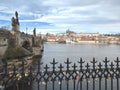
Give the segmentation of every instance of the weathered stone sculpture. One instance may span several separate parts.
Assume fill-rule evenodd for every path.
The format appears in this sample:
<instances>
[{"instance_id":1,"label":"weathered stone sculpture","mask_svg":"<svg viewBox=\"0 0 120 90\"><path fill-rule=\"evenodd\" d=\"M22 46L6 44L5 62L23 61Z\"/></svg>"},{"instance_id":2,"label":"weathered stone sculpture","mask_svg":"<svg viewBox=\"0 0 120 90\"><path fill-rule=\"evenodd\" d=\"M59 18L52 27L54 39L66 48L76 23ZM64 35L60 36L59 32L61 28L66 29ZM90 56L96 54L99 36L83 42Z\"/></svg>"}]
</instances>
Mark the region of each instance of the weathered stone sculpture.
<instances>
[{"instance_id":1,"label":"weathered stone sculpture","mask_svg":"<svg viewBox=\"0 0 120 90\"><path fill-rule=\"evenodd\" d=\"M11 22L12 27L12 31L11 32L13 36L14 34L14 40L15 46L19 47L20 45L20 38L21 32L20 34L20 30L19 26L20 28L18 16L17 10L15 13L15 17L12 17Z\"/></svg>"},{"instance_id":2,"label":"weathered stone sculpture","mask_svg":"<svg viewBox=\"0 0 120 90\"><path fill-rule=\"evenodd\" d=\"M19 26L18 14L17 10L15 13L16 19L16 24L18 24Z\"/></svg>"},{"instance_id":3,"label":"weathered stone sculpture","mask_svg":"<svg viewBox=\"0 0 120 90\"><path fill-rule=\"evenodd\" d=\"M18 14L16 10L15 14L16 18L12 17L11 21L12 23L11 22L12 26L12 30L15 32L16 31L20 31L19 28L19 23Z\"/></svg>"},{"instance_id":4,"label":"weathered stone sculpture","mask_svg":"<svg viewBox=\"0 0 120 90\"><path fill-rule=\"evenodd\" d=\"M12 22L12 26L15 26L15 20L13 16L11 20Z\"/></svg>"}]
</instances>

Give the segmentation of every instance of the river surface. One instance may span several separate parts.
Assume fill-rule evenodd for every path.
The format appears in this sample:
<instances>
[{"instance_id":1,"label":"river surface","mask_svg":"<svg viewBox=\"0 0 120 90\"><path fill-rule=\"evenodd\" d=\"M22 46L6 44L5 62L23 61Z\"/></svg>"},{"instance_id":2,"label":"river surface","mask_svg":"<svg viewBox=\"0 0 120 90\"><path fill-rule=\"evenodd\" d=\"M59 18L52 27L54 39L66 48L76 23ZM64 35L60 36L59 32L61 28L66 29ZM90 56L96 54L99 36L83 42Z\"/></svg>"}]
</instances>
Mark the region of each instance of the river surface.
<instances>
[{"instance_id":1,"label":"river surface","mask_svg":"<svg viewBox=\"0 0 120 90\"><path fill-rule=\"evenodd\" d=\"M66 67L66 66L64 62L69 58L70 61L74 63L71 64L76 63L81 59L79 58L83 58L84 61L89 63L89 62L93 60L93 57L95 57L98 62L104 62L102 61L106 58L105 57L109 58L107 59L111 61L117 60L115 59L120 56L120 45L81 45L65 44L44 44L44 49L43 56L41 62L43 62L43 64L41 66L41 70L45 70L44 68L47 63L50 68L49 69L49 70L53 70L52 69L52 65L49 63L53 61L53 58L55 58L55 60L59 63L55 66L57 69L57 65L59 66L61 62L64 67L65 69ZM35 80L32 86L33 88L33 90L38 90L38 85L40 88L40 90L45 90L45 85L46 85L44 81L42 81L39 83L38 84ZM54 84L50 81L48 81L47 84L47 90L53 90L52 85ZM65 80L63 80L62 86L62 90L67 90L67 84ZM55 90L60 90L59 87L60 87L59 82L60 81L55 81ZM73 80L70 80L69 83L69 90L74 90L73 88ZM106 90L111 90L111 85L110 80L107 80L107 87L108 89ZM105 82L103 78L101 86L102 84L101 90L105 90ZM93 84L91 79L89 85L89 90L93 90ZM117 90L116 85L117 85L116 81L117 82L115 78L113 81L114 85L113 83L114 90ZM87 90L86 87L86 80L84 80L83 83L83 89L81 90ZM99 82L97 79L95 86L96 84L96 89L94 90L99 90ZM80 87L77 86L77 82L79 81L76 81L76 85L75 83L76 88L75 90L80 90ZM38 79L40 78L38 75Z\"/></svg>"},{"instance_id":2,"label":"river surface","mask_svg":"<svg viewBox=\"0 0 120 90\"><path fill-rule=\"evenodd\" d=\"M70 61L75 62L80 61L78 60L82 57L85 62L93 61L92 60L94 56L98 62L102 62L105 58L106 56L108 59L108 60L112 61L116 59L116 57L119 57L120 55L120 45L82 45L66 44L44 44L44 50L43 54L42 61L44 64L49 64L49 62L53 61L53 59L54 57L56 61L60 63L64 63L63 62L67 60L65 59L69 58Z\"/></svg>"}]
</instances>

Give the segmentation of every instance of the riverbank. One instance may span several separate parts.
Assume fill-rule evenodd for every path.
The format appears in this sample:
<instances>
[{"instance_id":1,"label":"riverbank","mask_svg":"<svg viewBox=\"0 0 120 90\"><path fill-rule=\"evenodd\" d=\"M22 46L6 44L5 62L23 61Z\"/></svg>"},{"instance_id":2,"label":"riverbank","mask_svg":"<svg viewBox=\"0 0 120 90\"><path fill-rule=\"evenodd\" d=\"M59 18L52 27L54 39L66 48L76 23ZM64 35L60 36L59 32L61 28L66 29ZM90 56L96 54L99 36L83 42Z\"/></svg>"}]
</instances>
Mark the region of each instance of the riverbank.
<instances>
[{"instance_id":1,"label":"riverbank","mask_svg":"<svg viewBox=\"0 0 120 90\"><path fill-rule=\"evenodd\" d=\"M62 43L56 42L43 42L46 44L67 44L80 45L120 45L120 43L115 44L117 43L96 43L92 42L94 43L88 42L69 42L65 43L67 42Z\"/></svg>"}]
</instances>

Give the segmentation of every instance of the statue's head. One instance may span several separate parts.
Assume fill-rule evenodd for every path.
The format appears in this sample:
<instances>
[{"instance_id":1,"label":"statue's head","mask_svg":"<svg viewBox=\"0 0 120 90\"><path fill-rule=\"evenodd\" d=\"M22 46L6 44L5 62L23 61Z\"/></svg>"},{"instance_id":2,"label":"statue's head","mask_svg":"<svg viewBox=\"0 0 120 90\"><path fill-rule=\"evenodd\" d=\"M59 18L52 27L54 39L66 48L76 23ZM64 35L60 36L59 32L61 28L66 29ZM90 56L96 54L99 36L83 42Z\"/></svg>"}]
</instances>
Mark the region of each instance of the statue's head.
<instances>
[{"instance_id":1,"label":"statue's head","mask_svg":"<svg viewBox=\"0 0 120 90\"><path fill-rule=\"evenodd\" d=\"M12 17L12 20L14 20L14 17Z\"/></svg>"}]
</instances>

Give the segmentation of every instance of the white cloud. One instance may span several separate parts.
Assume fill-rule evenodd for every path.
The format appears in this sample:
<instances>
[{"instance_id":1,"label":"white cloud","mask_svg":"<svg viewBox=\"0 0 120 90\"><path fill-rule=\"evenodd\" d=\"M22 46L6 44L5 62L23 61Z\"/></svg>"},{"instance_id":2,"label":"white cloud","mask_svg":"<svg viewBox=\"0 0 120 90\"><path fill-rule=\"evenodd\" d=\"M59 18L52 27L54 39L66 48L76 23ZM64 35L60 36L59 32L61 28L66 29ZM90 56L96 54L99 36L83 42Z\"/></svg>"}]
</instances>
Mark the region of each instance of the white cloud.
<instances>
[{"instance_id":1,"label":"white cloud","mask_svg":"<svg viewBox=\"0 0 120 90\"><path fill-rule=\"evenodd\" d=\"M20 22L44 22L49 23L53 26L49 27L45 26L46 27L41 27L44 32L51 31L49 32L54 32L60 30L64 31L65 30L68 28L71 28L72 30L79 31L79 30L84 31L91 31L107 32L116 31L117 33L120 28L119 26L120 20L120 11L119 13L120 5L120 1L118 0L95 0L87 0L89 1L81 0L40 0L32 0L26 1L22 0L18 1L10 0L2 0L4 1L0 1L0 12L3 12L7 14L12 14L8 16L6 15L0 16L0 20L10 20L13 15L14 17L14 12L17 10L19 12ZM13 3L14 1L15 3Z\"/></svg>"}]
</instances>

